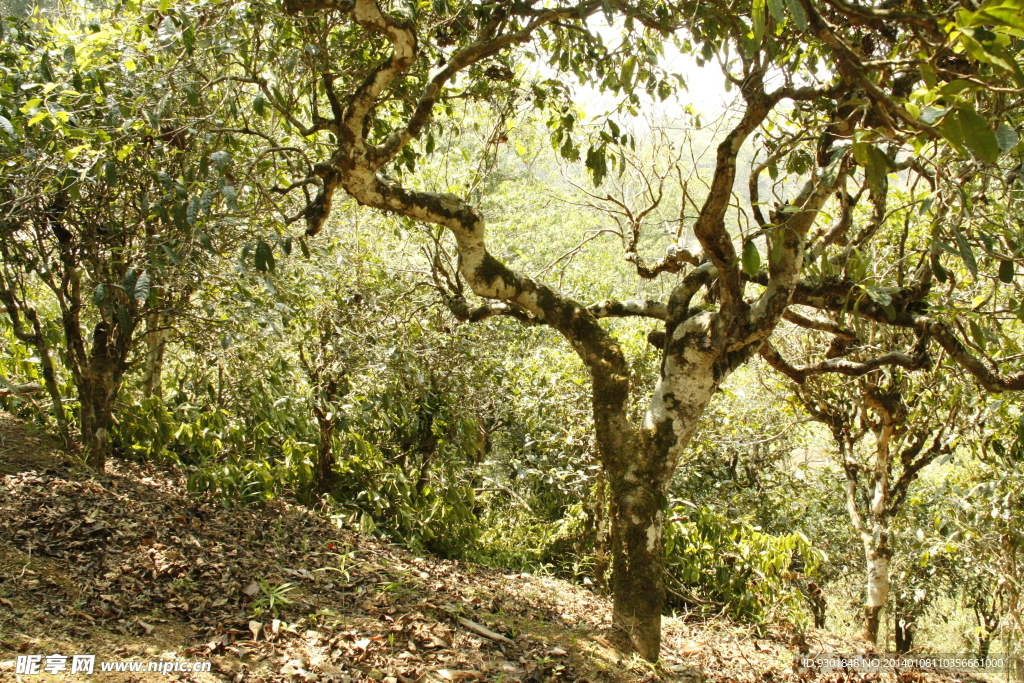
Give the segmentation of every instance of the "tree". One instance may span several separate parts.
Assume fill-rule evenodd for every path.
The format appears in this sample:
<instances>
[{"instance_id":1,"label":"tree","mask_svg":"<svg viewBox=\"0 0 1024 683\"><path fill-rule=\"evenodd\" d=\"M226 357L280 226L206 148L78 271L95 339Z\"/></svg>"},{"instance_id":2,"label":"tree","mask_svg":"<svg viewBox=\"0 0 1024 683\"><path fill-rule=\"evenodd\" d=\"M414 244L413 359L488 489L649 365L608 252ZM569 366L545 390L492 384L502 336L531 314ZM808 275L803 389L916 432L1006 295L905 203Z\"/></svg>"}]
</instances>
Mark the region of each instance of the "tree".
<instances>
[{"instance_id":1,"label":"tree","mask_svg":"<svg viewBox=\"0 0 1024 683\"><path fill-rule=\"evenodd\" d=\"M210 127L194 74L171 64L164 42L172 18L163 18L163 32L134 16L122 24L94 19L87 25L72 13L67 24L52 25L42 17L7 29L10 39L3 42L3 111L0 115L4 160L0 198L0 296L17 339L37 350L61 435L69 439L62 398L55 379L58 357L69 372L77 393L79 430L89 466L104 469L115 403L126 373L138 362L133 356L143 321L147 346L144 384L148 393L158 395L163 349L172 320L184 310L211 253L232 243L236 230L220 214L233 212L236 193L230 179L231 154L219 148L222 138L204 135ZM59 348L44 334L41 307L56 311L61 331ZM172 96L185 100L171 109Z\"/></svg>"},{"instance_id":2,"label":"tree","mask_svg":"<svg viewBox=\"0 0 1024 683\"><path fill-rule=\"evenodd\" d=\"M867 577L863 635L871 643L877 643L881 614L890 592L890 569L893 553L890 537L893 519L900 514L912 484L922 469L939 457L950 452L961 435L955 427L961 407L960 389L950 386L946 372L932 372L925 382L912 382L909 374L897 368L890 373L874 372L851 384L820 381L798 388L798 394L808 414L829 428L838 450L838 460L846 479L846 504L849 518L863 546ZM867 449L861 448L861 442L869 433L873 438ZM868 458L859 455L860 450L868 450Z\"/></svg>"},{"instance_id":3,"label":"tree","mask_svg":"<svg viewBox=\"0 0 1024 683\"><path fill-rule=\"evenodd\" d=\"M999 187L1015 202L1014 184L998 170L1001 151L1013 151L1004 163L1015 166L1017 134L1007 119L1013 88L994 94L1021 71L1005 46L1016 29L1012 2L970 14L929 5L911 11L862 7L837 0L739 3L481 3L383 6L372 0L287 0L284 18L272 7L248 6L250 26L235 36L234 80L250 87L251 109L239 113L239 130L274 129L269 155L316 158L290 184L266 183L280 193L289 222L304 220L310 237L327 225L336 192L344 191L362 205L447 229L457 253L457 271L444 280L447 304L458 319L475 322L497 315L557 329L590 372L596 441L611 490L614 615L643 657L657 659L664 597L662 536L667 490L682 453L713 393L728 375L760 351L777 367L787 367L768 340L782 318L845 337L842 325L790 309L794 303L916 331L921 345L937 344L990 391L1024 389L1024 374L1002 374L966 347L956 326L933 307L933 281L963 281L941 263L944 252L957 255L975 280L991 266L1011 281L1018 243L988 239L974 227L982 212L970 193ZM696 254L673 242L648 266L633 256L640 278L674 278L667 301L609 300L588 306L507 265L488 250L485 217L466 196L419 188L414 175L418 156L436 151L435 113L457 118L461 101L508 102L521 82L512 64L517 55L536 55L559 73L621 93L626 108L640 108L640 91L669 96L674 81L657 66L657 57L672 33L685 51L722 62L726 81L739 91L743 108L717 146L713 174L699 208L682 214L701 248ZM663 323L659 375L642 420L630 419L631 366L616 338L599 320L617 316L642 316ZM550 115L553 139L567 160L583 157L563 78L531 83L526 96ZM585 153L586 165L598 184L616 164L615 147L632 139L610 118ZM909 203L936 220L929 233L892 208L891 171L904 174ZM747 175L745 206L733 206L740 151L753 136L767 154ZM865 252L902 230L895 270L879 271ZM609 49L589 20L601 11L624 26L621 47ZM783 165L789 181L776 187L774 209L760 198L762 173L778 176ZM907 353L865 360L871 367L911 362ZM630 228L638 235L649 227L641 206ZM709 290L710 306L690 305L701 288ZM822 361L831 369L850 361ZM981 263L973 254L985 242Z\"/></svg>"}]
</instances>

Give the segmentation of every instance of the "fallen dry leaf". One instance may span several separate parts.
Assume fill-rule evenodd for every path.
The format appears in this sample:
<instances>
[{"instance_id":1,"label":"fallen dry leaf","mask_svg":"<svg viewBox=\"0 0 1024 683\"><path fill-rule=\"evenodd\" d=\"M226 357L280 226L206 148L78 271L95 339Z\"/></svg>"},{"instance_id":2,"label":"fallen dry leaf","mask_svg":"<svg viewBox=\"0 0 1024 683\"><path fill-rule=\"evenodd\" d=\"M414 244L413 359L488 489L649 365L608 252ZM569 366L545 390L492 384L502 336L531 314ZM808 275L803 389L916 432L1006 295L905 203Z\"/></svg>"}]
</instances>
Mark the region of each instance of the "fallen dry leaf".
<instances>
[{"instance_id":1,"label":"fallen dry leaf","mask_svg":"<svg viewBox=\"0 0 1024 683\"><path fill-rule=\"evenodd\" d=\"M253 637L253 641L258 640L263 628L263 623L258 621L250 620L248 623L248 627Z\"/></svg>"}]
</instances>

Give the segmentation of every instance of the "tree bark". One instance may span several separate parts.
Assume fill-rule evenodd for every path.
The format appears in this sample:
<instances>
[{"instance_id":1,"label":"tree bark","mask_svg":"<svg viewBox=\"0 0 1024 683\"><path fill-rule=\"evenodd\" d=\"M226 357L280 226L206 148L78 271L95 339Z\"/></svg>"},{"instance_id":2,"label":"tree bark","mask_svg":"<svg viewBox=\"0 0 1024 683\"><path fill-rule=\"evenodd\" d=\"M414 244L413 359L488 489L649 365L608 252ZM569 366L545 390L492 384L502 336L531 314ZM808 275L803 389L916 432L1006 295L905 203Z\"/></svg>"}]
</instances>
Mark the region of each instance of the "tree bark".
<instances>
[{"instance_id":1,"label":"tree bark","mask_svg":"<svg viewBox=\"0 0 1024 683\"><path fill-rule=\"evenodd\" d=\"M632 484L615 477L612 486L612 508L614 536L612 540L613 574L612 581L614 622L628 633L638 654L651 661L657 660L660 654L661 616L664 605L663 569L664 555L662 536L664 517L661 502L655 493L659 488L641 480Z\"/></svg>"},{"instance_id":2,"label":"tree bark","mask_svg":"<svg viewBox=\"0 0 1024 683\"><path fill-rule=\"evenodd\" d=\"M79 390L80 413L79 417L82 442L86 455L86 463L92 468L100 472L104 471L108 453L109 433L113 413L112 409L113 397L116 393L113 373L103 368L88 368L85 374L86 378Z\"/></svg>"},{"instance_id":3,"label":"tree bark","mask_svg":"<svg viewBox=\"0 0 1024 683\"><path fill-rule=\"evenodd\" d=\"M608 487L605 474L602 468L598 473L596 479L594 497L595 562L594 569L595 582L600 592L606 596L609 592L609 583L608 579L611 524L609 512Z\"/></svg>"},{"instance_id":4,"label":"tree bark","mask_svg":"<svg viewBox=\"0 0 1024 683\"><path fill-rule=\"evenodd\" d=\"M127 364L126 360L131 347L133 324L123 329L118 322L115 326L102 320L95 327L87 363L76 372L76 383L80 405L79 417L81 435L88 465L101 473L104 469L108 454L109 440L109 430L113 420L113 408ZM77 345L80 341L77 317L65 316L65 334L71 344Z\"/></svg>"},{"instance_id":5,"label":"tree bark","mask_svg":"<svg viewBox=\"0 0 1024 683\"><path fill-rule=\"evenodd\" d=\"M916 617L912 614L908 613L896 612L894 622L894 635L896 651L900 654L907 654L913 647L913 642L916 630Z\"/></svg>"},{"instance_id":6,"label":"tree bark","mask_svg":"<svg viewBox=\"0 0 1024 683\"><path fill-rule=\"evenodd\" d=\"M877 644L881 615L887 600L890 583L890 561L892 552L888 545L888 530L884 530L879 537L870 536L864 542L867 570L867 593L864 626L862 634L871 644Z\"/></svg>"},{"instance_id":7,"label":"tree bark","mask_svg":"<svg viewBox=\"0 0 1024 683\"><path fill-rule=\"evenodd\" d=\"M330 493L334 485L334 462L333 441L336 423L334 419L328 419L322 411L315 411L319 430L317 459L315 467L315 492L320 495Z\"/></svg>"},{"instance_id":8,"label":"tree bark","mask_svg":"<svg viewBox=\"0 0 1024 683\"><path fill-rule=\"evenodd\" d=\"M144 396L162 398L162 374L165 351L170 329L162 328L159 314L151 313L147 318L147 329L145 335L147 350L142 385Z\"/></svg>"}]
</instances>

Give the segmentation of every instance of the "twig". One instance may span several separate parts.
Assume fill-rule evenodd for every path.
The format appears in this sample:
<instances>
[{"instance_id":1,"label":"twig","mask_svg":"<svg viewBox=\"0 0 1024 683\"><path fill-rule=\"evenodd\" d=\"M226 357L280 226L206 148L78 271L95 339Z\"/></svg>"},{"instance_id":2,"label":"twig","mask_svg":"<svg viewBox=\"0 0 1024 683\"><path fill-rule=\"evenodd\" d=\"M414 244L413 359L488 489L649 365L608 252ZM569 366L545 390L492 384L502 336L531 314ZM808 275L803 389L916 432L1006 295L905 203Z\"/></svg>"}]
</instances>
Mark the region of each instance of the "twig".
<instances>
[{"instance_id":1,"label":"twig","mask_svg":"<svg viewBox=\"0 0 1024 683\"><path fill-rule=\"evenodd\" d=\"M469 630L489 639L499 642L510 644L515 644L512 640L485 627L471 620L460 617L458 620L460 624Z\"/></svg>"}]
</instances>

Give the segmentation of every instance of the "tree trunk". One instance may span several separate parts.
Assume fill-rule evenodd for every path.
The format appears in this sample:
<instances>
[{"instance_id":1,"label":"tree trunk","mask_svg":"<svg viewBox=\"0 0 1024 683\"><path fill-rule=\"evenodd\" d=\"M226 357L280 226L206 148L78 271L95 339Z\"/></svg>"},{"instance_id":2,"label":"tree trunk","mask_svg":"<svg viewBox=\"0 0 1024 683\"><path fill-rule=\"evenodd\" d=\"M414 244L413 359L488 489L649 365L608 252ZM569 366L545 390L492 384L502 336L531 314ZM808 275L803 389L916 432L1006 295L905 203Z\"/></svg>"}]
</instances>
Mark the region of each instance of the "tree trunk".
<instances>
[{"instance_id":1,"label":"tree trunk","mask_svg":"<svg viewBox=\"0 0 1024 683\"><path fill-rule=\"evenodd\" d=\"M699 314L688 319L667 336L673 342L667 345L660 378L651 398L635 446L633 440L620 444L618 457L606 462L611 495L614 614L616 624L628 633L638 654L650 661L657 661L660 653L661 618L665 597L663 574L664 562L663 528L669 490L682 451L688 444L703 412L725 373L716 366L717 350L707 344L714 319L711 314Z\"/></svg>"},{"instance_id":2,"label":"tree trunk","mask_svg":"<svg viewBox=\"0 0 1024 683\"><path fill-rule=\"evenodd\" d=\"M991 632L986 631L979 635L978 657L982 659L988 658L991 644L992 636Z\"/></svg>"},{"instance_id":3,"label":"tree trunk","mask_svg":"<svg viewBox=\"0 0 1024 683\"><path fill-rule=\"evenodd\" d=\"M594 516L595 538L595 557L594 572L595 582L600 593L605 595L609 593L608 573L609 563L610 532L608 514L608 489L606 477L603 469L598 472L595 487L595 503Z\"/></svg>"},{"instance_id":4,"label":"tree trunk","mask_svg":"<svg viewBox=\"0 0 1024 683\"><path fill-rule=\"evenodd\" d=\"M894 629L895 645L897 653L902 654L908 653L913 647L913 642L916 630L916 617L909 613L899 612L895 615L894 624Z\"/></svg>"},{"instance_id":5,"label":"tree trunk","mask_svg":"<svg viewBox=\"0 0 1024 683\"><path fill-rule=\"evenodd\" d=\"M142 381L142 390L146 397L162 397L162 373L165 350L170 330L161 328L160 316L156 313L147 316L147 329L145 336L147 351L144 373Z\"/></svg>"},{"instance_id":6,"label":"tree trunk","mask_svg":"<svg viewBox=\"0 0 1024 683\"><path fill-rule=\"evenodd\" d=\"M664 519L659 483L645 478L630 482L621 476L612 478L611 512L613 519L613 572L612 581L614 600L613 610L615 623L627 632L639 655L650 661L656 661L660 654L661 616L664 604L663 568L664 556L662 531Z\"/></svg>"},{"instance_id":7,"label":"tree trunk","mask_svg":"<svg viewBox=\"0 0 1024 683\"><path fill-rule=\"evenodd\" d=\"M315 469L315 492L320 495L330 493L334 485L334 468L333 437L335 429L335 419L328 419L322 412L318 411L317 419L319 430L318 454Z\"/></svg>"},{"instance_id":8,"label":"tree trunk","mask_svg":"<svg viewBox=\"0 0 1024 683\"><path fill-rule=\"evenodd\" d=\"M104 470L108 452L109 430L113 420L113 407L126 366L125 361L131 345L131 329L123 330L117 327L112 328L107 322L100 322L94 329L91 351L86 366L77 373L76 380L80 405L80 428L87 464L100 473ZM77 333L77 328L65 324L66 335L70 331Z\"/></svg>"},{"instance_id":9,"label":"tree trunk","mask_svg":"<svg viewBox=\"0 0 1024 683\"><path fill-rule=\"evenodd\" d=\"M86 455L86 463L92 468L100 472L104 470L107 457L109 438L109 431L112 421L113 378L112 373L97 371L90 368L87 377L79 389L80 415L80 429L82 442Z\"/></svg>"},{"instance_id":10,"label":"tree trunk","mask_svg":"<svg viewBox=\"0 0 1024 683\"><path fill-rule=\"evenodd\" d=\"M889 566L892 553L888 545L888 529L877 535L872 535L864 540L865 553L867 562L867 597L865 611L865 619L863 637L873 644L877 644L881 614L886 602L890 583Z\"/></svg>"},{"instance_id":11,"label":"tree trunk","mask_svg":"<svg viewBox=\"0 0 1024 683\"><path fill-rule=\"evenodd\" d=\"M49 345L43 333L42 327L36 314L33 310L26 313L32 323L37 340L36 349L39 355L44 384L53 404L53 412L57 425L58 433L66 449L72 449L74 445L70 435L67 418L64 409L62 397L57 384L56 372Z\"/></svg>"}]
</instances>

